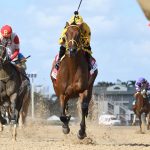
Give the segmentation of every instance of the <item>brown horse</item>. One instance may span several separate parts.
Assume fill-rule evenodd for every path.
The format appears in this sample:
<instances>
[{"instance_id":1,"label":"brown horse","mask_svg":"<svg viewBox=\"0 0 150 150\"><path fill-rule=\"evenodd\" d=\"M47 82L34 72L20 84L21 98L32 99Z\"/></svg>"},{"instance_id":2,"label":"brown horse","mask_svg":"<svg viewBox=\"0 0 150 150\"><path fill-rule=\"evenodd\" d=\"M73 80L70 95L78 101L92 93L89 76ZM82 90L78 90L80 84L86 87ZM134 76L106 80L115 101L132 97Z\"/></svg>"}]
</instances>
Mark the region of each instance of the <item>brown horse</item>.
<instances>
[{"instance_id":1,"label":"brown horse","mask_svg":"<svg viewBox=\"0 0 150 150\"><path fill-rule=\"evenodd\" d=\"M86 59L84 50L82 48L81 35L82 25L71 25L67 24L66 39L65 37L66 45L66 52L65 56L61 62L56 81L55 79L51 77L53 83L54 89L60 101L61 113L60 119L63 123L62 127L63 129L63 133L67 135L70 131L69 125L70 118L71 116L66 116L67 103L70 98L79 97L80 99L82 118L80 125L80 129L78 133L78 139L82 139L87 136L86 135L86 126L85 119L88 115L88 108L90 100L91 100L92 92L93 85L98 72L97 68L92 76L89 74L88 65L87 59Z\"/></svg>"},{"instance_id":2,"label":"brown horse","mask_svg":"<svg viewBox=\"0 0 150 150\"><path fill-rule=\"evenodd\" d=\"M21 74L17 69L10 61L8 56L6 47L0 45L0 129L2 132L2 125L5 118L5 113L7 113L9 117L8 116L11 125L12 124L14 128L13 129L13 138L16 139L16 126L18 123L23 124L25 120L27 113L28 108L30 100L30 83L28 80L24 80L24 82L22 82L21 78L23 78Z\"/></svg>"},{"instance_id":3,"label":"brown horse","mask_svg":"<svg viewBox=\"0 0 150 150\"><path fill-rule=\"evenodd\" d=\"M134 96L136 100L135 105L133 109L133 110L135 114L133 122L133 126L135 123L136 115L139 119L140 127L140 132L143 133L142 127L142 123L144 126L145 122L145 118L146 118L147 124L147 129L149 129L150 125L150 105L148 101L148 96L145 94L143 98L143 94L140 93L142 92L138 92L137 94L136 92Z\"/></svg>"}]
</instances>

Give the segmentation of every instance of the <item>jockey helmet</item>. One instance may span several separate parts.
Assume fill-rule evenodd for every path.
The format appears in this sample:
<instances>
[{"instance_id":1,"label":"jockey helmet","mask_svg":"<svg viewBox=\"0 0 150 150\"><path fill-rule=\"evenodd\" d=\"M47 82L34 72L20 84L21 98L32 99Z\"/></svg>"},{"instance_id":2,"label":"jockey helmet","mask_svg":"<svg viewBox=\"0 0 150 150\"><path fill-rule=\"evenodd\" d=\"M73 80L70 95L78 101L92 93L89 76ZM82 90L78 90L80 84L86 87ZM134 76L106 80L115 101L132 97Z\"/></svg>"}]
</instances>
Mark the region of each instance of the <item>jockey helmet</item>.
<instances>
[{"instance_id":1,"label":"jockey helmet","mask_svg":"<svg viewBox=\"0 0 150 150\"><path fill-rule=\"evenodd\" d=\"M141 77L138 79L138 82L142 83L146 83L147 81L145 78Z\"/></svg>"},{"instance_id":2,"label":"jockey helmet","mask_svg":"<svg viewBox=\"0 0 150 150\"><path fill-rule=\"evenodd\" d=\"M69 21L69 24L72 24L74 22L77 24L82 24L83 22L83 18L79 15L75 15L71 17Z\"/></svg>"},{"instance_id":3,"label":"jockey helmet","mask_svg":"<svg viewBox=\"0 0 150 150\"><path fill-rule=\"evenodd\" d=\"M2 36L6 38L11 36L12 30L11 26L7 25L5 25L1 28L1 32Z\"/></svg>"}]
</instances>

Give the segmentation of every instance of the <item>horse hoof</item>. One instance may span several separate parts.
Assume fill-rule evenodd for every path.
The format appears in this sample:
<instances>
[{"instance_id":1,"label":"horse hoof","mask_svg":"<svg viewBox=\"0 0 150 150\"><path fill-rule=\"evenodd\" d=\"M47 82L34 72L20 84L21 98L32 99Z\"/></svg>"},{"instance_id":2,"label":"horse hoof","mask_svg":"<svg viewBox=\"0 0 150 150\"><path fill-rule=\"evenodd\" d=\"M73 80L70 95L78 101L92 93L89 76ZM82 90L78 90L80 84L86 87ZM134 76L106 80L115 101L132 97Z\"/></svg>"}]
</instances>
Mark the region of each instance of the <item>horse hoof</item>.
<instances>
[{"instance_id":1,"label":"horse hoof","mask_svg":"<svg viewBox=\"0 0 150 150\"><path fill-rule=\"evenodd\" d=\"M16 124L16 120L11 120L10 124L12 125Z\"/></svg>"},{"instance_id":2,"label":"horse hoof","mask_svg":"<svg viewBox=\"0 0 150 150\"><path fill-rule=\"evenodd\" d=\"M69 134L70 130L69 126L68 128L62 128L63 130L64 135L65 134Z\"/></svg>"},{"instance_id":3,"label":"horse hoof","mask_svg":"<svg viewBox=\"0 0 150 150\"><path fill-rule=\"evenodd\" d=\"M77 136L79 136L77 137L81 140L85 138L86 137L87 137L86 133L81 133L81 131L79 131Z\"/></svg>"},{"instance_id":4,"label":"horse hoof","mask_svg":"<svg viewBox=\"0 0 150 150\"><path fill-rule=\"evenodd\" d=\"M60 120L64 123L68 123L70 121L71 115L69 116L60 116Z\"/></svg>"}]
</instances>

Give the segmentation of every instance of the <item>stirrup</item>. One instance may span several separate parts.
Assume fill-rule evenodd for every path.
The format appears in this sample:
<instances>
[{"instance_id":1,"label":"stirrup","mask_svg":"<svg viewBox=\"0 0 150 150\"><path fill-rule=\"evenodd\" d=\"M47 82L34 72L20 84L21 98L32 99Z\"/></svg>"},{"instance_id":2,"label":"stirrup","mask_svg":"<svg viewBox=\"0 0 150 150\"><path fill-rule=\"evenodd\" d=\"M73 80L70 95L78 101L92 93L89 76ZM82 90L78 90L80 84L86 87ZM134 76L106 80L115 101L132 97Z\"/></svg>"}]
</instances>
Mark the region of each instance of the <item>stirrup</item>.
<instances>
[{"instance_id":1,"label":"stirrup","mask_svg":"<svg viewBox=\"0 0 150 150\"><path fill-rule=\"evenodd\" d=\"M55 65L55 68L58 70L59 69L60 61L57 61Z\"/></svg>"}]
</instances>

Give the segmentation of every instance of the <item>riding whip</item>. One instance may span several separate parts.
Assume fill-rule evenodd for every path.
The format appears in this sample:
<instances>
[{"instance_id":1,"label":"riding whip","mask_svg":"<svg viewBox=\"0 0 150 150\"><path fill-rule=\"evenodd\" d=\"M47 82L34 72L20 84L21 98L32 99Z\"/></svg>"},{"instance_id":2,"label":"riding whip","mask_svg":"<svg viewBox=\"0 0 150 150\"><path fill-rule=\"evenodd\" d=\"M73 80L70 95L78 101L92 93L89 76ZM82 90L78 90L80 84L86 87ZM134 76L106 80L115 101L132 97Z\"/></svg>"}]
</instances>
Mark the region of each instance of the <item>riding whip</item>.
<instances>
[{"instance_id":1,"label":"riding whip","mask_svg":"<svg viewBox=\"0 0 150 150\"><path fill-rule=\"evenodd\" d=\"M22 59L20 62L26 61L27 59L31 57L31 55L27 56L27 57Z\"/></svg>"},{"instance_id":2,"label":"riding whip","mask_svg":"<svg viewBox=\"0 0 150 150\"><path fill-rule=\"evenodd\" d=\"M81 6L82 0L80 0L80 1L79 5L77 9L74 13L75 17L74 18L74 23L75 21L76 16L77 17L80 6Z\"/></svg>"},{"instance_id":3,"label":"riding whip","mask_svg":"<svg viewBox=\"0 0 150 150\"><path fill-rule=\"evenodd\" d=\"M80 1L77 11L78 12L82 2L82 0L80 0Z\"/></svg>"}]
</instances>

